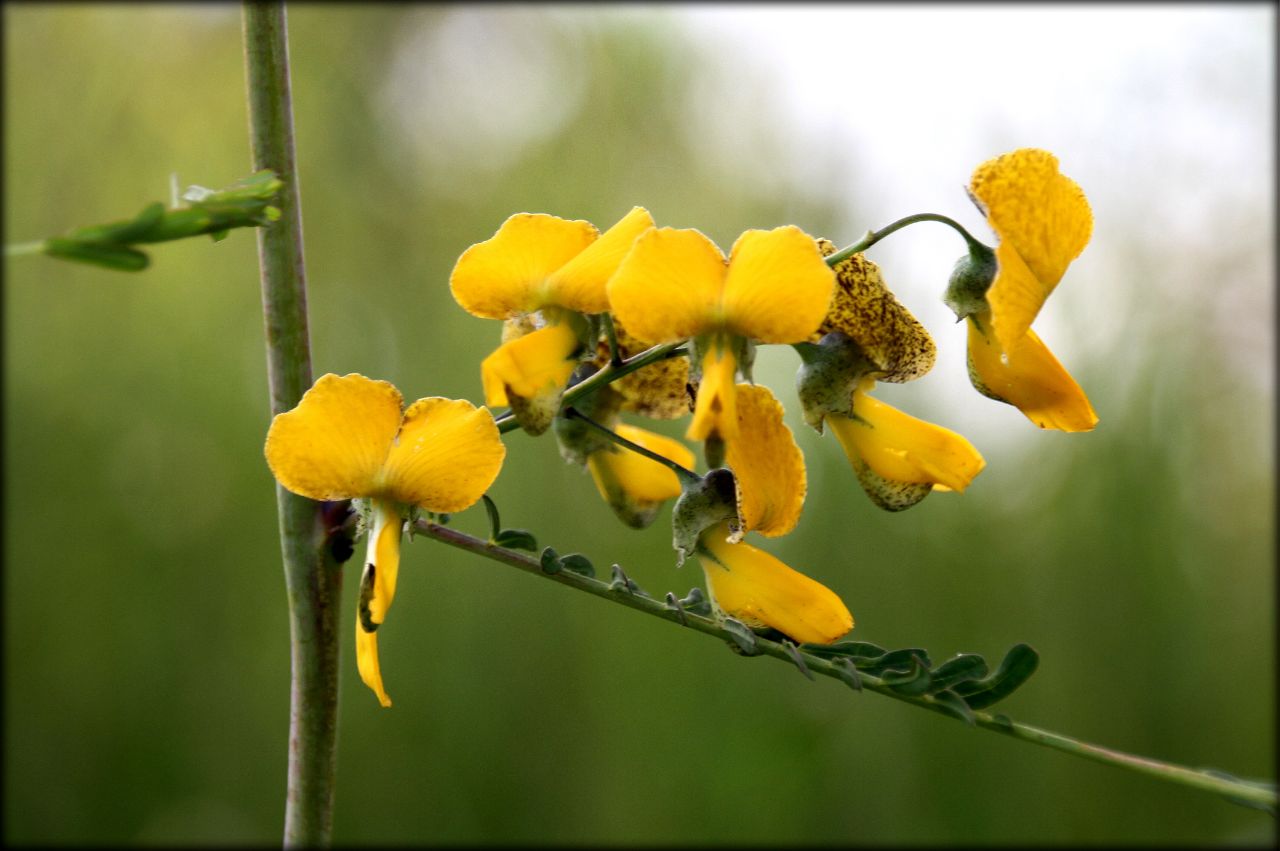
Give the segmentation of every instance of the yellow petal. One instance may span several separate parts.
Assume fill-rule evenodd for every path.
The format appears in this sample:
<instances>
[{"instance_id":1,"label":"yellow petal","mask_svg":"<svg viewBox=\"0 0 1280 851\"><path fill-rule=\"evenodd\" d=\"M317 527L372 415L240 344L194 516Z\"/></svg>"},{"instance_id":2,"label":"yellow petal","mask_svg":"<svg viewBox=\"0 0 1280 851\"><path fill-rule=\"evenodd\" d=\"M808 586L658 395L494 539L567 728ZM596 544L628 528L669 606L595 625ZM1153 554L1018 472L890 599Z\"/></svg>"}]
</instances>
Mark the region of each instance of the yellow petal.
<instances>
[{"instance_id":1,"label":"yellow petal","mask_svg":"<svg viewBox=\"0 0 1280 851\"><path fill-rule=\"evenodd\" d=\"M630 212L588 247L560 268L549 277L549 284L553 290L556 304L569 309L588 314L600 313L610 310L606 286L639 235L654 226L653 219L645 209L635 206Z\"/></svg>"},{"instance_id":2,"label":"yellow petal","mask_svg":"<svg viewBox=\"0 0 1280 851\"><path fill-rule=\"evenodd\" d=\"M691 440L705 440L714 434L728 441L738 435L738 419L736 407L736 360L728 345L717 339L708 346L702 362L702 373L696 397L694 415L685 437Z\"/></svg>"},{"instance_id":3,"label":"yellow petal","mask_svg":"<svg viewBox=\"0 0 1280 851\"><path fill-rule=\"evenodd\" d=\"M878 475L889 481L912 484L940 484L961 493L983 468L985 461L969 441L955 432L908 415L871 397L860 388L853 396L853 417L829 416L826 421L834 430L847 455L860 458Z\"/></svg>"},{"instance_id":4,"label":"yellow petal","mask_svg":"<svg viewBox=\"0 0 1280 851\"><path fill-rule=\"evenodd\" d=\"M680 480L670 468L622 447L614 447L591 453L587 461L590 472L601 495L623 521L634 528L643 528L652 522L663 501L678 497L681 492ZM692 469L696 463L693 453L679 441L625 424L620 424L614 428L619 435L688 469Z\"/></svg>"},{"instance_id":5,"label":"yellow petal","mask_svg":"<svg viewBox=\"0 0 1280 851\"><path fill-rule=\"evenodd\" d=\"M494 407L507 406L511 395L529 398L561 390L567 383L577 362L575 355L580 346L577 336L568 324L556 323L504 343L481 363L482 381L487 405Z\"/></svg>"},{"instance_id":6,"label":"yellow petal","mask_svg":"<svg viewBox=\"0 0 1280 851\"><path fill-rule=\"evenodd\" d=\"M968 358L970 377L975 387L985 395L1015 406L1038 427L1069 432L1091 431L1099 420L1084 392L1033 331L1029 330L1007 355L1007 363L1001 359L999 348L982 333L978 323L990 320L987 314L980 314L969 321Z\"/></svg>"},{"instance_id":7,"label":"yellow petal","mask_svg":"<svg viewBox=\"0 0 1280 851\"><path fill-rule=\"evenodd\" d=\"M936 347L926 329L890 292L877 265L860 254L855 254L840 262L834 269L837 283L830 307L818 330L809 339L813 343L829 332L841 332L853 339L878 370L877 381L904 382L923 376L932 368L936 358Z\"/></svg>"},{"instance_id":8,"label":"yellow petal","mask_svg":"<svg viewBox=\"0 0 1280 851\"><path fill-rule=\"evenodd\" d=\"M612 311L637 337L659 343L679 341L696 335L716 324L720 318L719 307L727 263L717 246L700 232L690 229L654 228L640 235L606 287Z\"/></svg>"},{"instance_id":9,"label":"yellow petal","mask_svg":"<svg viewBox=\"0 0 1280 851\"><path fill-rule=\"evenodd\" d=\"M748 230L739 237L731 251L723 298L725 320L729 328L739 334L766 343L794 343L806 340L826 317L835 284L835 276L822 257L814 239L795 226L784 226L769 231Z\"/></svg>"},{"instance_id":10,"label":"yellow petal","mask_svg":"<svg viewBox=\"0 0 1280 851\"><path fill-rule=\"evenodd\" d=\"M806 473L803 457L790 429L783 421L783 407L766 386L738 384L736 403L739 427L738 437L726 442L726 460L736 477L739 513L746 531L754 530L770 537L780 536L792 530L799 519L806 492Z\"/></svg>"},{"instance_id":11,"label":"yellow petal","mask_svg":"<svg viewBox=\"0 0 1280 851\"><path fill-rule=\"evenodd\" d=\"M496 479L505 457L505 449L490 411L473 405L468 401L432 397L416 400L405 413L403 424L385 465L384 486L389 496L400 503L417 505L434 512L454 512L463 510L477 501Z\"/></svg>"},{"instance_id":12,"label":"yellow petal","mask_svg":"<svg viewBox=\"0 0 1280 851\"><path fill-rule=\"evenodd\" d=\"M275 416L269 429L265 446L266 460L276 479L288 490L314 500L332 500L368 496L374 492L378 473L387 455L401 420L402 396L392 384L353 373L342 377L326 373L305 393L296 408Z\"/></svg>"},{"instance_id":13,"label":"yellow petal","mask_svg":"<svg viewBox=\"0 0 1280 851\"><path fill-rule=\"evenodd\" d=\"M727 524L721 524L701 535L698 553L712 599L722 611L753 627L767 626L778 630L798 642L828 644L846 634L853 626L853 619L847 608L836 594L818 582L794 570L770 554L744 543L730 544L725 540L729 533Z\"/></svg>"},{"instance_id":14,"label":"yellow petal","mask_svg":"<svg viewBox=\"0 0 1280 851\"><path fill-rule=\"evenodd\" d=\"M375 499L373 503L373 527L368 534L368 545L365 565L362 577L356 624L357 667L362 679L376 694L383 707L391 706L391 702L384 689L377 651L376 631L385 619L387 611L394 597L399 565L402 520L398 508L389 502Z\"/></svg>"},{"instance_id":15,"label":"yellow petal","mask_svg":"<svg viewBox=\"0 0 1280 851\"><path fill-rule=\"evenodd\" d=\"M531 312L554 303L554 293L548 282L549 277L595 241L598 235L597 229L588 222L577 220L572 221L545 214L520 213L509 217L491 239L470 246L459 258L450 276L450 287L456 301L471 314L485 318L506 319L523 312Z\"/></svg>"},{"instance_id":16,"label":"yellow petal","mask_svg":"<svg viewBox=\"0 0 1280 851\"><path fill-rule=\"evenodd\" d=\"M1001 244L997 247L998 274L986 296L994 314L996 336L1006 350L1022 336L1072 260L1079 256L1091 237L1092 214L1084 193L1076 183L1059 172L1057 157L1046 151L1026 147L982 163L974 172L968 190L984 211ZM1024 265L1029 276L1014 267ZM1015 253L1020 263L1012 260Z\"/></svg>"},{"instance_id":17,"label":"yellow petal","mask_svg":"<svg viewBox=\"0 0 1280 851\"><path fill-rule=\"evenodd\" d=\"M356 646L357 668L363 682L374 691L382 707L390 707L392 703L384 688L379 662L376 632L366 632L357 618L356 629Z\"/></svg>"}]
</instances>

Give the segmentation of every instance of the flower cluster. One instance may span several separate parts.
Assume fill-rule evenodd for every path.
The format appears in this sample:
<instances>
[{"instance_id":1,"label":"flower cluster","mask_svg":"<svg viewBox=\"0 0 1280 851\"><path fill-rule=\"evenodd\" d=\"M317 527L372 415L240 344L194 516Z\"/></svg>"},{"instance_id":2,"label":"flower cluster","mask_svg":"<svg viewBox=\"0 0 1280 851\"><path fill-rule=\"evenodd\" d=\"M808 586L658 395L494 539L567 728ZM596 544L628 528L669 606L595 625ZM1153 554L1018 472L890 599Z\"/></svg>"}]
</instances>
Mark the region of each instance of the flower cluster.
<instances>
[{"instance_id":1,"label":"flower cluster","mask_svg":"<svg viewBox=\"0 0 1280 851\"><path fill-rule=\"evenodd\" d=\"M964 492L984 467L983 457L962 435L894 408L873 396L878 384L915 380L931 370L937 353L929 333L891 293L878 267L862 254L879 236L842 250L791 225L742 233L727 254L698 230L659 227L646 209L635 207L603 234L588 222L526 212L509 217L492 237L463 251L448 281L457 304L475 316L502 321L501 343L479 366L486 409L458 400L423 398L406 408L394 386L355 375L322 377L293 410L276 416L268 434L265 456L281 486L315 500L361 499L369 538L357 617L357 657L361 676L386 706L375 637L394 595L403 520L414 511L455 512L475 503L496 478L505 453L499 434L517 426L535 437L551 429L564 459L587 470L604 500L627 527L645 528L671 499L673 540L679 561L696 554L716 613L802 642L831 643L852 629L853 619L839 595L742 539L750 532L776 538L796 528L807 492L804 458L773 391L751 380L755 349L761 345L792 345L801 358L796 390L805 422L821 433L830 425L864 491L877 506L897 512L936 491ZM981 394L1014 405L1041 428L1090 430L1098 420L1081 390L1030 328L1032 320L1090 236L1091 218L1083 195L1047 152L1025 148L984 163L975 171L968 189L999 239L993 250L964 233L970 249L953 274L944 300L969 324L969 377ZM624 416L666 420L689 417L683 438L699 444L708 470L700 475L694 450L680 440L624 421ZM489 409L510 408L495 420Z\"/></svg>"}]
</instances>

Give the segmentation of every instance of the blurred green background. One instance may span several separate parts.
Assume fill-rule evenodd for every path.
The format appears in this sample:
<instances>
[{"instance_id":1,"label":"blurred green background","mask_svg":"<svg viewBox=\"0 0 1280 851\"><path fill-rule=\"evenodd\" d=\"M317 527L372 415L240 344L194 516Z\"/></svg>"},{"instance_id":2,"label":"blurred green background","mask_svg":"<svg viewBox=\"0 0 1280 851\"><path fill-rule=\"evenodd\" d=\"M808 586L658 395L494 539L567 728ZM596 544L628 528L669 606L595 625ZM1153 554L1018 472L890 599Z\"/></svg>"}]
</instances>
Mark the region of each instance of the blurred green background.
<instances>
[{"instance_id":1,"label":"blurred green background","mask_svg":"<svg viewBox=\"0 0 1280 851\"><path fill-rule=\"evenodd\" d=\"M988 235L961 188L978 161L1027 144L1050 148L1089 195L1098 225L1036 326L1088 392L1103 421L1091 435L1045 433L967 386L961 330L938 300L961 242L930 224L899 233L869 254L939 341L939 366L914 385L881 388L880 398L968 435L989 465L966 495L936 495L902 515L880 513L861 492L836 442L802 426L791 387L797 360L790 350L762 351L757 376L780 396L809 465L809 495L799 528L764 547L842 594L865 641L998 657L1019 640L1042 653L1040 672L1001 708L1017 719L1139 754L1250 777L1275 778L1273 182L1274 8L1186 9L1011 9L980 51L966 46L966 9L943 41L935 9L809 9L773 37L758 8L298 6L289 14L315 374L357 372L394 382L406 395L480 398L478 361L496 345L499 327L458 309L446 287L454 259L517 210L548 212L607 226L638 203L665 225L700 228L726 249L743 229L792 223L842 244L909 212L940 211ZM6 260L4 288L4 839L13 844L277 843L282 833L288 699L288 634L272 480L261 455L269 417L254 236L241 230L219 245L203 239L154 247L152 268L136 276L34 257ZM808 684L785 664L737 657L715 641L420 539L407 545L397 606L380 644L393 709L384 711L355 675L352 643L344 641L336 843L1110 843L1247 844L1274 842L1274 820L1215 798L1007 739L825 680ZM5 243L127 216L168 195L169 177L218 188L249 172L239 8L223 6L4 5ZM654 595L702 583L697 566L674 569L665 516L643 534L616 524L586 476L562 463L550 439L515 434L494 494L507 524L533 529L543 543L623 566ZM976 63L1003 50L1071 51L1070 32L1114 33L1092 46L1087 67ZM472 508L454 523L482 534L483 512ZM937 112L923 95L961 87ZM354 615L355 573L349 574L344 612ZM1043 102L1010 92L1044 85ZM858 45L898 58L879 66Z\"/></svg>"}]
</instances>

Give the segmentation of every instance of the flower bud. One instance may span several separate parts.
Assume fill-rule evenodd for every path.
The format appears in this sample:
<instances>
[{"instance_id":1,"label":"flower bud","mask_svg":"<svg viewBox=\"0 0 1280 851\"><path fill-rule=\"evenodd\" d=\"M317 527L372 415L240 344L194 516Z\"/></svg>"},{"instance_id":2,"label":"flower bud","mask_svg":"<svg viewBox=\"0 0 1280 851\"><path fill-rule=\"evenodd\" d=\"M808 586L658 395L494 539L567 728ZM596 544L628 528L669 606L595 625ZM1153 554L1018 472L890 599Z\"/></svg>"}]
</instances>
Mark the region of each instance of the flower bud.
<instances>
[{"instance_id":1,"label":"flower bud","mask_svg":"<svg viewBox=\"0 0 1280 851\"><path fill-rule=\"evenodd\" d=\"M970 243L970 252L956 262L943 299L960 320L989 309L985 294L996 277L997 264L994 252L982 244Z\"/></svg>"}]
</instances>

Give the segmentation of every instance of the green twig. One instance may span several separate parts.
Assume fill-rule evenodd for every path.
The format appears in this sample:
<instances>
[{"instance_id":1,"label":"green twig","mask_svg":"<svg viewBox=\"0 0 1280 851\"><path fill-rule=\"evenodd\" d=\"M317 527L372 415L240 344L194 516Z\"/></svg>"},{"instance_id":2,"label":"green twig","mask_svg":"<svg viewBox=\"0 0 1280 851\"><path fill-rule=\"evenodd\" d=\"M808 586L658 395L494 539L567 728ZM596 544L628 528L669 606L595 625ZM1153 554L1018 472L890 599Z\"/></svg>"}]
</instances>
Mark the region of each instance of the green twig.
<instances>
[{"instance_id":1,"label":"green twig","mask_svg":"<svg viewBox=\"0 0 1280 851\"><path fill-rule=\"evenodd\" d=\"M702 479L699 475L674 461L629 440L591 419L572 407L568 407L563 410L562 415L567 418L575 418L580 420L603 435L608 439L618 445L669 468L679 477L687 481L697 481Z\"/></svg>"},{"instance_id":2,"label":"green twig","mask_svg":"<svg viewBox=\"0 0 1280 851\"><path fill-rule=\"evenodd\" d=\"M342 574L328 553L319 503L297 496L276 484L279 525L290 614L291 656L291 704L284 844L290 846L327 846L331 839L337 725L339 600ZM274 226L258 229L258 239L272 414L293 409L312 382L307 316L302 231L294 145L285 9L281 2L261 3L250 0L243 5L243 27L252 151L255 169L271 169L282 182L277 204L282 214Z\"/></svg>"},{"instance_id":3,"label":"green twig","mask_svg":"<svg viewBox=\"0 0 1280 851\"><path fill-rule=\"evenodd\" d=\"M833 253L825 258L828 265L833 266L853 255L864 251L891 234L902 228L915 223L930 221L944 223L956 230L965 240L968 245L987 248L977 240L962 226L951 218L939 214L923 213L902 218L876 231L869 232L859 242Z\"/></svg>"},{"instance_id":4,"label":"green twig","mask_svg":"<svg viewBox=\"0 0 1280 851\"><path fill-rule=\"evenodd\" d=\"M1209 770L1198 770L1120 752L1008 719L1005 715L972 710L975 726L1085 758L1134 771L1163 781L1223 796L1236 803L1273 809L1278 805L1275 787L1217 776ZM741 646L742 634L714 618L703 617L631 590L618 583L607 583L566 569L549 575L536 558L492 544L448 527L420 520L415 525L415 532L452 546L574 588ZM795 664L803 663L803 670L848 682L849 672L839 661L808 653L787 642L778 642L754 635L754 655L767 655ZM857 678L860 687L952 718L956 717L930 694L916 696L899 693L880 678L860 671Z\"/></svg>"}]
</instances>

